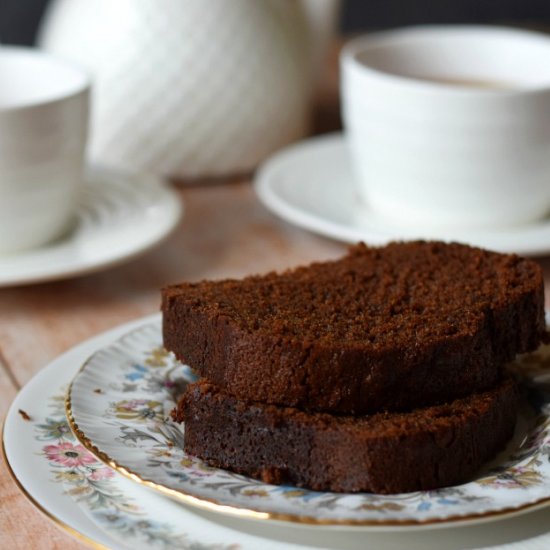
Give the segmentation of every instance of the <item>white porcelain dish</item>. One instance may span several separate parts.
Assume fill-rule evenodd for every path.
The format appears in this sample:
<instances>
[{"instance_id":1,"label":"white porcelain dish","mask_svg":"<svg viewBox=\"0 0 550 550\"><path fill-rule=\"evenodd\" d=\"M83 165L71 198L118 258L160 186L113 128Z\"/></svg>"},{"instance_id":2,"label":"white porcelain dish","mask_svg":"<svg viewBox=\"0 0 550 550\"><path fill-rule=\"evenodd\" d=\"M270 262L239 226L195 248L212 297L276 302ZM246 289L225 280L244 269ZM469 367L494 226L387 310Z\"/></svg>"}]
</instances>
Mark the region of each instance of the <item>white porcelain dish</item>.
<instances>
[{"instance_id":1,"label":"white porcelain dish","mask_svg":"<svg viewBox=\"0 0 550 550\"><path fill-rule=\"evenodd\" d=\"M421 228L400 225L377 214L364 205L357 192L355 175L352 169L349 152L345 136L339 133L309 139L282 150L265 163L258 172L255 181L256 192L265 206L277 215L289 222L309 230L337 240L352 243L360 240L372 245L383 245L393 240L428 239L460 242L501 252L535 256L550 254L550 217L525 225L496 230L461 230L457 229Z\"/></svg>"},{"instance_id":2,"label":"white porcelain dish","mask_svg":"<svg viewBox=\"0 0 550 550\"><path fill-rule=\"evenodd\" d=\"M75 224L67 233L56 241L37 249L0 256L0 287L20 285L61 279L94 272L126 261L146 251L160 242L173 230L180 219L183 211L181 198L158 178L150 176L131 175L100 168L89 168L78 204Z\"/></svg>"}]
</instances>

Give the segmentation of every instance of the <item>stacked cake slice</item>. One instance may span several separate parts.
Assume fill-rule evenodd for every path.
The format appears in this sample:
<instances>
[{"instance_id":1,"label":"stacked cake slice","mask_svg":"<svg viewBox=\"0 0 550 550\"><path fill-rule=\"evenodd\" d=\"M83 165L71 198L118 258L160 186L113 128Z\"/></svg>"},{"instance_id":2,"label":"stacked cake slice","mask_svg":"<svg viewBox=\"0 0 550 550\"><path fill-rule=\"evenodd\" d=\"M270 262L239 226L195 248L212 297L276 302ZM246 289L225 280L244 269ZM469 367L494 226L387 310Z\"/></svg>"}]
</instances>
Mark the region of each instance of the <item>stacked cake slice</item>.
<instances>
[{"instance_id":1,"label":"stacked cake slice","mask_svg":"<svg viewBox=\"0 0 550 550\"><path fill-rule=\"evenodd\" d=\"M391 493L434 488L466 481L507 442L513 433L518 399L516 385L502 373L502 366L517 354L537 349L545 333L542 272L536 263L510 255L503 255L455 244L412 242L371 249L358 244L343 259L246 279L176 285L163 289L163 330L165 346L203 378L184 392L173 415L176 421L185 421L185 450L211 464L275 483L290 483L318 490Z\"/></svg>"}]
</instances>

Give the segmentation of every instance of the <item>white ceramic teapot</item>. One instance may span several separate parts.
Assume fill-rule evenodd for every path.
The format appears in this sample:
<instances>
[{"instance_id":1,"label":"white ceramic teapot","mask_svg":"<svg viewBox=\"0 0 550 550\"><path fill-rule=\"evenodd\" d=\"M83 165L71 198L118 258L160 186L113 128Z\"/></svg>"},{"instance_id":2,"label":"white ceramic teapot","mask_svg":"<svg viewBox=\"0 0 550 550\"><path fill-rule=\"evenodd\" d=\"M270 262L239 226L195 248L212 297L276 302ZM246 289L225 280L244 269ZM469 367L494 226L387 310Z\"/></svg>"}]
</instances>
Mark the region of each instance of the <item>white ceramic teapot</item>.
<instances>
[{"instance_id":1,"label":"white ceramic teapot","mask_svg":"<svg viewBox=\"0 0 550 550\"><path fill-rule=\"evenodd\" d=\"M55 0L47 13L39 37L39 43L44 49L87 66L95 77L90 149L91 161L117 167L149 171L180 178L213 177L250 171L269 154L307 132L315 60L312 56L310 23L329 33L327 21L335 21L336 3L331 0L304 0L304 5L294 0L151 0ZM317 35L316 44L324 45Z\"/></svg>"}]
</instances>

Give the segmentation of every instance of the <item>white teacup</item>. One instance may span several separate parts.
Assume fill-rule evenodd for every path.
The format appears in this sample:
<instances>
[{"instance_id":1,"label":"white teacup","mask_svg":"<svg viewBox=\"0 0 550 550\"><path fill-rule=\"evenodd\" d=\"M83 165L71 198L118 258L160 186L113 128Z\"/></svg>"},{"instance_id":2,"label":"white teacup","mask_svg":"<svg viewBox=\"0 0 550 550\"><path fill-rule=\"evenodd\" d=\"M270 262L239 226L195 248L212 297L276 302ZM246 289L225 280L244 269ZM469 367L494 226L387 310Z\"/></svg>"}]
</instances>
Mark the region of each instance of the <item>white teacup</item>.
<instances>
[{"instance_id":1,"label":"white teacup","mask_svg":"<svg viewBox=\"0 0 550 550\"><path fill-rule=\"evenodd\" d=\"M341 57L344 124L358 181L358 191L371 209L398 224L416 227L467 228L495 228L529 223L545 216L550 209L550 38L538 33L495 27L452 26L448 27L421 27L387 32L356 39L345 47Z\"/></svg>"},{"instance_id":2,"label":"white teacup","mask_svg":"<svg viewBox=\"0 0 550 550\"><path fill-rule=\"evenodd\" d=\"M10 253L40 246L58 237L69 228L73 216L82 175L88 122L90 79L87 73L49 55L29 48L0 47L0 253Z\"/></svg>"}]
</instances>

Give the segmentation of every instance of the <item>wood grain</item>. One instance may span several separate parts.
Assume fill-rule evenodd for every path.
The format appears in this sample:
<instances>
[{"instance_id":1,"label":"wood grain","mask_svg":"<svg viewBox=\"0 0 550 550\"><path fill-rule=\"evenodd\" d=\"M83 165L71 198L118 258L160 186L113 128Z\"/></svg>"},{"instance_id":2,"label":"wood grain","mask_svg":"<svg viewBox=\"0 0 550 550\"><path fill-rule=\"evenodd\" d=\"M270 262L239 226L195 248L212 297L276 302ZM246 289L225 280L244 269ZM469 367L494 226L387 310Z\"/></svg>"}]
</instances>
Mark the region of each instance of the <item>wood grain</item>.
<instances>
[{"instance_id":1,"label":"wood grain","mask_svg":"<svg viewBox=\"0 0 550 550\"><path fill-rule=\"evenodd\" d=\"M15 396L19 388L16 385L11 372L4 363L0 354L0 418L4 418L11 402Z\"/></svg>"},{"instance_id":2,"label":"wood grain","mask_svg":"<svg viewBox=\"0 0 550 550\"><path fill-rule=\"evenodd\" d=\"M2 458L0 459L0 547L4 549L25 549L48 550L52 549L67 550L80 550L86 547L58 528L31 504L26 499L8 474Z\"/></svg>"}]
</instances>

